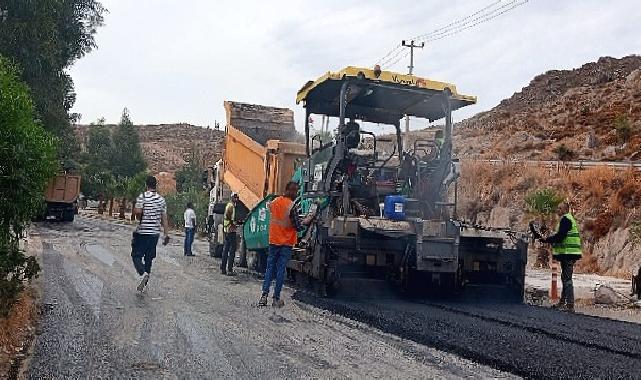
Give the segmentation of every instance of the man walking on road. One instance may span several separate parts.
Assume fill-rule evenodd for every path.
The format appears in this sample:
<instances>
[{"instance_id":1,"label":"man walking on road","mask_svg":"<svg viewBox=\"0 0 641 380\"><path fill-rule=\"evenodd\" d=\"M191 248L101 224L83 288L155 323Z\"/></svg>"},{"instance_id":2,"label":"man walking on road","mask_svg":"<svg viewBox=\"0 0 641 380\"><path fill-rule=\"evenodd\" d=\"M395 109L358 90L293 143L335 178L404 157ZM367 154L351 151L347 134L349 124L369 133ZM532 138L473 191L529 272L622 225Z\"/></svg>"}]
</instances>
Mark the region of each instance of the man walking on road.
<instances>
[{"instance_id":1,"label":"man walking on road","mask_svg":"<svg viewBox=\"0 0 641 380\"><path fill-rule=\"evenodd\" d=\"M270 213L269 236L269 251L267 259L267 266L262 291L262 295L259 301L259 306L266 306L272 279L276 280L274 289L272 306L279 307L284 306L284 302L280 297L281 290L285 279L286 265L291 257L293 247L297 242L297 233L303 230L305 225L310 225L313 216L308 217L301 223L297 209L293 203L297 196L299 187L298 183L293 181L286 184L285 194L276 198L268 204Z\"/></svg>"},{"instance_id":2,"label":"man walking on road","mask_svg":"<svg viewBox=\"0 0 641 380\"><path fill-rule=\"evenodd\" d=\"M164 238L163 245L167 244L169 240L168 233L168 224L165 199L156 192L157 182L156 177L150 176L146 180L146 191L139 195L134 206L134 213L140 222L133 235L132 244L132 257L134 266L137 272L140 276L139 284L137 290L142 292L147 285L151 271L153 259L156 257L156 246L160 235L161 223L164 231Z\"/></svg>"},{"instance_id":3,"label":"man walking on road","mask_svg":"<svg viewBox=\"0 0 641 380\"><path fill-rule=\"evenodd\" d=\"M557 209L557 213L561 218L558 225L557 230L554 235L548 237L541 240L542 242L552 244L553 254L554 260L560 262L561 270L562 292L559 304L552 306L560 310L574 311L573 269L576 262L582 257L581 240L579 233L578 223L570 212L568 203L562 202Z\"/></svg>"},{"instance_id":4,"label":"man walking on road","mask_svg":"<svg viewBox=\"0 0 641 380\"><path fill-rule=\"evenodd\" d=\"M224 241L222 255L222 259L220 268L222 274L233 275L233 267L237 243L237 224L235 219L236 207L239 197L237 193L232 193L230 201L226 205L223 217L223 225Z\"/></svg>"},{"instance_id":5,"label":"man walking on road","mask_svg":"<svg viewBox=\"0 0 641 380\"><path fill-rule=\"evenodd\" d=\"M188 201L184 215L185 238L184 245L184 256L194 256L192 250L192 246L194 239L196 227L196 215L193 209L193 203Z\"/></svg>"}]
</instances>

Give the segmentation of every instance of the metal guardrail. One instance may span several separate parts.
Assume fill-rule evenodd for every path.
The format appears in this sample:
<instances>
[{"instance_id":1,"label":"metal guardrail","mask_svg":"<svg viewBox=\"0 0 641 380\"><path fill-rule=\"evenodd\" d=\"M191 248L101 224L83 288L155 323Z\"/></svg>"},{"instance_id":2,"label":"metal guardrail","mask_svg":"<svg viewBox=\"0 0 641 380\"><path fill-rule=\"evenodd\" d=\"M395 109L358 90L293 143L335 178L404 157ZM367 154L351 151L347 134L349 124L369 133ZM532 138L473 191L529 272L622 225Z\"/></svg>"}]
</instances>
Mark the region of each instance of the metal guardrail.
<instances>
[{"instance_id":1,"label":"metal guardrail","mask_svg":"<svg viewBox=\"0 0 641 380\"><path fill-rule=\"evenodd\" d=\"M575 161L564 161L542 160L509 160L487 159L454 159L454 164L458 166L463 162L485 162L496 165L520 164L523 165L561 169L566 168L579 170L588 168L605 166L614 168L620 170L630 170L641 171L641 161L636 161L632 162L628 161L591 161L587 160Z\"/></svg>"}]
</instances>

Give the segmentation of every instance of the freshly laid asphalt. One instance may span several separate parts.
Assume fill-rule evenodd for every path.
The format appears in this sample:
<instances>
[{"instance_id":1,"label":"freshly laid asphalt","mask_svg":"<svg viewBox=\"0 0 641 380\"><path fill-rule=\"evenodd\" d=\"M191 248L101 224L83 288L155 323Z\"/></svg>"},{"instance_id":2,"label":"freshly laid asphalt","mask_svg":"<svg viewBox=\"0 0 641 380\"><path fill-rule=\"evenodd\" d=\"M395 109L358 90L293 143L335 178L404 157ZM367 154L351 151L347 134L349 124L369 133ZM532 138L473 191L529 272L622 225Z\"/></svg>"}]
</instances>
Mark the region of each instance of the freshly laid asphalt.
<instances>
[{"instance_id":1,"label":"freshly laid asphalt","mask_svg":"<svg viewBox=\"0 0 641 380\"><path fill-rule=\"evenodd\" d=\"M295 296L301 301L363 323L386 332L514 374L528 378L599 378L608 379L641 378L641 325L637 324L562 312L546 308L524 305L489 303L485 304L451 303L439 301L363 300L348 300L317 298L301 291Z\"/></svg>"}]
</instances>

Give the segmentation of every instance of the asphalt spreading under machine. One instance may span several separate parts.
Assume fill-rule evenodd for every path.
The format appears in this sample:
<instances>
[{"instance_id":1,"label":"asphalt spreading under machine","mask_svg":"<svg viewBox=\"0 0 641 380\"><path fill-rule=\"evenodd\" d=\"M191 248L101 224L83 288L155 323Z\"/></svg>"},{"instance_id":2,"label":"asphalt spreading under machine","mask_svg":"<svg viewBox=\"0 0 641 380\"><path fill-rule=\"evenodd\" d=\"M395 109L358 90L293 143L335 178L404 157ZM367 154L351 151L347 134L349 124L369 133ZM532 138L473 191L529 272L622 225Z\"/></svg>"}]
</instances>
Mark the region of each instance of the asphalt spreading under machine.
<instances>
[{"instance_id":1,"label":"asphalt spreading under machine","mask_svg":"<svg viewBox=\"0 0 641 380\"><path fill-rule=\"evenodd\" d=\"M489 286L518 302L523 299L528 240L526 234L504 229L495 229L469 225L456 219L456 200L448 202L451 187L458 175L452 162L452 111L475 103L477 98L459 94L453 84L385 71L348 67L341 71L327 74L306 84L297 94L297 103L303 103L306 111L306 155L299 162L293 178L301 184L299 204L302 213L313 212L317 215L309 229L301 235L288 266L291 275L301 282L311 284L322 295L345 291L358 294L376 282L390 283L407 292L452 291ZM266 249L269 213L265 204L275 195L269 195L249 212L243 230L246 249L257 251ZM411 146L404 146L399 123L406 116L434 121L444 119L445 125L440 136L430 139L416 139ZM309 118L311 114L338 118L338 127L332 140L326 143L321 136L310 136ZM391 152L382 152L380 137L362 129L359 122L392 125L396 130Z\"/></svg>"}]
</instances>

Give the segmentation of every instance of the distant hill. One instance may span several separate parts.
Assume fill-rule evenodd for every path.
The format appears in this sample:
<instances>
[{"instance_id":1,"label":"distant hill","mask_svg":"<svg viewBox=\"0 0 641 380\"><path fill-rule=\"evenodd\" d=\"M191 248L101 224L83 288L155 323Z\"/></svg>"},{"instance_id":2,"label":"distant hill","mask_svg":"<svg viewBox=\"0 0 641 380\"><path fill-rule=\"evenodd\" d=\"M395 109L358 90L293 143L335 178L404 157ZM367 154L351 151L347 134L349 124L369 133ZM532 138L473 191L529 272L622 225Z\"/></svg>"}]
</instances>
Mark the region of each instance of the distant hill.
<instances>
[{"instance_id":1,"label":"distant hill","mask_svg":"<svg viewBox=\"0 0 641 380\"><path fill-rule=\"evenodd\" d=\"M641 159L641 56L629 56L620 59L605 57L573 70L551 70L534 78L529 85L489 111L480 113L456 125L454 146L455 153L460 157L536 159L557 159L560 148L577 159L616 160Z\"/></svg>"},{"instance_id":2,"label":"distant hill","mask_svg":"<svg viewBox=\"0 0 641 380\"><path fill-rule=\"evenodd\" d=\"M177 124L143 125L136 125L145 159L150 170L154 175L166 171L173 179L173 173L187 162L193 150L197 150L202 157L204 166L210 166L223 156L223 148L224 131L206 128L183 123ZM92 125L77 125L75 130L81 146L84 150L88 141L89 129ZM116 125L107 125L112 129Z\"/></svg>"}]
</instances>

